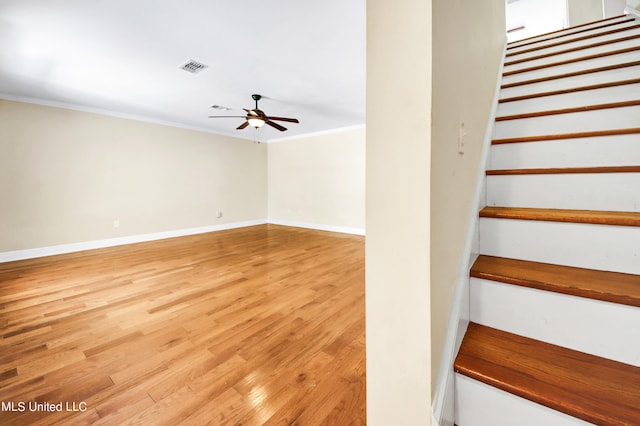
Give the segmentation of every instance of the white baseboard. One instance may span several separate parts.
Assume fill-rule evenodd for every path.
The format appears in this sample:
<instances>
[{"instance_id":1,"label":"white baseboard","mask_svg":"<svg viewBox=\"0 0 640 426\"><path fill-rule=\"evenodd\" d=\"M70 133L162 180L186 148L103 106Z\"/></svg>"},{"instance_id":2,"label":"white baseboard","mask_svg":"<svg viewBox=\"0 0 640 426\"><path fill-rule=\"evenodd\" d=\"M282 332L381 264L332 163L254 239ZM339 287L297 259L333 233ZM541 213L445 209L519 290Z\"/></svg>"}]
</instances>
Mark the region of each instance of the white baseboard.
<instances>
[{"instance_id":1,"label":"white baseboard","mask_svg":"<svg viewBox=\"0 0 640 426\"><path fill-rule=\"evenodd\" d=\"M266 219L255 220L229 223L225 224L160 232L147 234L127 236L115 238L59 245L0 253L0 263L54 255L74 252L129 244L184 236L257 225L266 224Z\"/></svg>"},{"instance_id":2,"label":"white baseboard","mask_svg":"<svg viewBox=\"0 0 640 426\"><path fill-rule=\"evenodd\" d=\"M5 252L0 252L0 263L42 257L75 252L157 240L191 235L238 228L270 223L280 225L359 235L365 235L365 230L361 228L342 227L329 225L301 222L260 219L254 220L192 228L137 235L83 242Z\"/></svg>"},{"instance_id":3,"label":"white baseboard","mask_svg":"<svg viewBox=\"0 0 640 426\"><path fill-rule=\"evenodd\" d=\"M363 228L345 227L323 224L283 220L273 219L269 219L267 223L278 225L297 227L333 232L360 235L365 236L365 229Z\"/></svg>"}]
</instances>

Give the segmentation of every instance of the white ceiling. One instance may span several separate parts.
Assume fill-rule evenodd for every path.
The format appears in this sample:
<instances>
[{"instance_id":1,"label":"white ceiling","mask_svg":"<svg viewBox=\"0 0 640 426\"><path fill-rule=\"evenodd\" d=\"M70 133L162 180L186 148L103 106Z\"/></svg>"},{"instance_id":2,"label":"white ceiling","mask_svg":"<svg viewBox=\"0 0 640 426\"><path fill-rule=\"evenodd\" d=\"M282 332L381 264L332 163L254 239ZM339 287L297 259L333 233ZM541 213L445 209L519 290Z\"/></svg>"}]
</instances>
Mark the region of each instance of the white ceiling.
<instances>
[{"instance_id":1,"label":"white ceiling","mask_svg":"<svg viewBox=\"0 0 640 426\"><path fill-rule=\"evenodd\" d=\"M365 118L365 32L366 0L278 0L272 1L184 0L0 0L0 98L33 101L154 121L240 137L265 141L363 125ZM241 108L254 108L253 93L264 95L259 107L268 115L299 118L301 124L281 123L290 130L282 133L268 126L235 130L243 118L208 119L209 115L245 115ZM207 64L208 68L195 75L179 68L190 59ZM230 107L231 111L221 113L211 108L214 104Z\"/></svg>"}]
</instances>

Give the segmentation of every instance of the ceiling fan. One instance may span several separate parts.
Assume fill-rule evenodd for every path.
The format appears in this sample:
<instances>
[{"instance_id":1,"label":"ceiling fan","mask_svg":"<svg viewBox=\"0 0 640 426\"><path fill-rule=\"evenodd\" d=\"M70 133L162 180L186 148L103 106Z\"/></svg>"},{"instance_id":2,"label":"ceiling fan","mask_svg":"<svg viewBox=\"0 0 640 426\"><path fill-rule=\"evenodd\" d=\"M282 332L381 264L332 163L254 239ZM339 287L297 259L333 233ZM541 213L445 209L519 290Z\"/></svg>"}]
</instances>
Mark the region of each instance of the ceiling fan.
<instances>
[{"instance_id":1,"label":"ceiling fan","mask_svg":"<svg viewBox=\"0 0 640 426\"><path fill-rule=\"evenodd\" d=\"M265 124L275 128L280 131L285 131L288 129L273 121L282 121L295 123L299 123L299 119L281 117L267 116L263 111L258 108L258 101L263 97L258 94L253 94L252 98L255 102L255 109L243 109L248 114L245 116L209 116L209 118L245 118L246 121L236 128L240 131L250 125L256 129Z\"/></svg>"}]
</instances>

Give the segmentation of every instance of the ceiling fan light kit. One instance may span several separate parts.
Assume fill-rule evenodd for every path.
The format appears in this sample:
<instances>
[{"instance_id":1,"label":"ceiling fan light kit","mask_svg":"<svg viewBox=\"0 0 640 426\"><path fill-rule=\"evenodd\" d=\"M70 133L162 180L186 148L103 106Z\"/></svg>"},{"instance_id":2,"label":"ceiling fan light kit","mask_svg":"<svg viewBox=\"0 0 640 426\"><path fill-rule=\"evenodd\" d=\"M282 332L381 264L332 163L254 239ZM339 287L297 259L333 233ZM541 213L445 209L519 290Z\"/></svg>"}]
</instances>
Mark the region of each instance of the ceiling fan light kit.
<instances>
[{"instance_id":1,"label":"ceiling fan light kit","mask_svg":"<svg viewBox=\"0 0 640 426\"><path fill-rule=\"evenodd\" d=\"M265 122L263 119L259 118L248 118L247 120L249 124L250 125L256 129L263 126Z\"/></svg>"},{"instance_id":2,"label":"ceiling fan light kit","mask_svg":"<svg viewBox=\"0 0 640 426\"><path fill-rule=\"evenodd\" d=\"M268 116L261 110L258 107L258 101L263 97L258 94L253 94L252 98L255 102L255 109L243 109L248 114L245 116L209 116L209 118L245 118L246 121L236 128L237 130L241 130L250 125L256 129L261 127L266 124L280 131L285 131L288 129L273 121L282 121L294 123L299 123L299 119L292 118Z\"/></svg>"}]
</instances>

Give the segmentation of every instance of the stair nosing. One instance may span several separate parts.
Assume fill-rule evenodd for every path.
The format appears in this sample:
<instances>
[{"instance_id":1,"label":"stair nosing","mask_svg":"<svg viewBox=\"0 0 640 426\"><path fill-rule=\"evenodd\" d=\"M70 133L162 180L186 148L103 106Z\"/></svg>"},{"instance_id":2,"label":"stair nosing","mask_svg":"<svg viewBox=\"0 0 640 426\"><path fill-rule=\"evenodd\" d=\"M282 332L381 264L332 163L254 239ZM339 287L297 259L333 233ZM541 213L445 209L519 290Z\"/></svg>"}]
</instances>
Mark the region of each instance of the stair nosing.
<instances>
[{"instance_id":1,"label":"stair nosing","mask_svg":"<svg viewBox=\"0 0 640 426\"><path fill-rule=\"evenodd\" d=\"M488 280L535 289L635 307L640 307L640 276L633 274L598 270L517 259L506 258L480 254L470 269L470 277ZM519 269L521 273L512 272ZM531 275L538 275L535 279Z\"/></svg>"},{"instance_id":2,"label":"stair nosing","mask_svg":"<svg viewBox=\"0 0 640 426\"><path fill-rule=\"evenodd\" d=\"M601 211L591 210L565 209L549 209L525 207L510 207L488 206L479 211L479 218L523 220L570 223L602 225L636 227L640 227L640 212Z\"/></svg>"},{"instance_id":3,"label":"stair nosing","mask_svg":"<svg viewBox=\"0 0 640 426\"><path fill-rule=\"evenodd\" d=\"M620 86L640 83L640 78L633 79L629 79L583 86L546 92L540 92L526 95L514 96L507 98L502 98L497 101L500 103L514 102L538 98L541 97L554 96L574 93L584 91L603 89Z\"/></svg>"},{"instance_id":4,"label":"stair nosing","mask_svg":"<svg viewBox=\"0 0 640 426\"><path fill-rule=\"evenodd\" d=\"M563 28L558 30L552 31L545 33L532 36L522 39L508 43L507 46L511 45L535 38L541 37L566 31L571 28L578 28L583 27L597 23L601 22L610 21L616 19L624 18L627 14L623 14L617 16L606 18L599 20L578 25L571 27Z\"/></svg>"},{"instance_id":5,"label":"stair nosing","mask_svg":"<svg viewBox=\"0 0 640 426\"><path fill-rule=\"evenodd\" d=\"M627 20L582 30L575 32L531 42L522 44L517 46L507 47L506 52L507 50L506 56L514 56L520 54L552 47L597 37L625 31L629 28L638 28L635 26L625 27L579 37L552 43L548 45L531 48L516 52L510 52L510 50L517 49L521 47L531 46L535 44L549 41L584 33L589 31L602 29L617 25L630 23L636 19L634 18L627 19Z\"/></svg>"},{"instance_id":6,"label":"stair nosing","mask_svg":"<svg viewBox=\"0 0 640 426\"><path fill-rule=\"evenodd\" d=\"M640 403L640 368L627 364L570 349L470 322L454 363L455 372L563 413L597 424L616 425L629 425L638 420L638 407Z\"/></svg>"},{"instance_id":7,"label":"stair nosing","mask_svg":"<svg viewBox=\"0 0 640 426\"><path fill-rule=\"evenodd\" d=\"M500 88L505 89L526 85L567 78L607 71L631 67L640 65L640 61L633 61L624 63L610 65L601 67L593 68L577 71L532 79L519 81L511 83L502 84Z\"/></svg>"},{"instance_id":8,"label":"stair nosing","mask_svg":"<svg viewBox=\"0 0 640 426\"><path fill-rule=\"evenodd\" d=\"M558 174L592 174L625 173L640 173L640 165L628 165L624 166L607 166L585 167L550 168L530 168L508 169L496 169L486 170L486 175L491 176L529 175Z\"/></svg>"},{"instance_id":9,"label":"stair nosing","mask_svg":"<svg viewBox=\"0 0 640 426\"><path fill-rule=\"evenodd\" d=\"M627 48L614 50L597 54L593 54L580 57L568 59L561 61L543 64L535 66L509 71L503 72L503 76L510 76L544 69L586 61L618 55L639 51L640 49L640 45Z\"/></svg>"},{"instance_id":10,"label":"stair nosing","mask_svg":"<svg viewBox=\"0 0 640 426\"><path fill-rule=\"evenodd\" d=\"M554 52L539 55L521 59L515 60L509 62L505 62L504 66L506 67L520 64L525 62L548 58L554 56L580 51L623 42L632 40L640 38L640 34L637 34L629 36L620 38L576 47ZM640 28L640 24L638 27Z\"/></svg>"},{"instance_id":11,"label":"stair nosing","mask_svg":"<svg viewBox=\"0 0 640 426\"><path fill-rule=\"evenodd\" d=\"M505 121L521 119L547 116L565 114L585 112L608 109L631 107L640 105L640 100L627 100L629 101L624 101L601 104L588 105L579 107L574 107L551 110L540 111L518 114L500 116L496 117L495 121Z\"/></svg>"},{"instance_id":12,"label":"stair nosing","mask_svg":"<svg viewBox=\"0 0 640 426\"><path fill-rule=\"evenodd\" d=\"M567 133L561 134L539 135L518 137L497 139L492 139L492 145L515 143L537 142L542 141L561 140L568 139L585 138L605 136L612 136L632 134L636 134L640 133L640 128L626 128L624 129L616 129Z\"/></svg>"}]
</instances>

